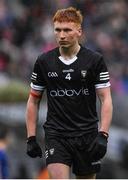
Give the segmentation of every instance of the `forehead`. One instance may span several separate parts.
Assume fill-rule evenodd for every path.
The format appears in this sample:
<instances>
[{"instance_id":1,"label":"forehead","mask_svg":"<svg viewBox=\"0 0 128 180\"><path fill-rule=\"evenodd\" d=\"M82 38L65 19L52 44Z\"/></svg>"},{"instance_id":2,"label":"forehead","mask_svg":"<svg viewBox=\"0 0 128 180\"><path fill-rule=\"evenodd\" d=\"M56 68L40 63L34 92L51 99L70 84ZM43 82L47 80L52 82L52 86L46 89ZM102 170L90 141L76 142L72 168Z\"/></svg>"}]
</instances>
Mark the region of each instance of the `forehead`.
<instances>
[{"instance_id":1,"label":"forehead","mask_svg":"<svg viewBox=\"0 0 128 180\"><path fill-rule=\"evenodd\" d=\"M54 21L54 28L58 28L63 29L67 28L74 29L74 28L77 29L78 28L78 24L77 24L73 22L60 22L56 21L55 23Z\"/></svg>"}]
</instances>

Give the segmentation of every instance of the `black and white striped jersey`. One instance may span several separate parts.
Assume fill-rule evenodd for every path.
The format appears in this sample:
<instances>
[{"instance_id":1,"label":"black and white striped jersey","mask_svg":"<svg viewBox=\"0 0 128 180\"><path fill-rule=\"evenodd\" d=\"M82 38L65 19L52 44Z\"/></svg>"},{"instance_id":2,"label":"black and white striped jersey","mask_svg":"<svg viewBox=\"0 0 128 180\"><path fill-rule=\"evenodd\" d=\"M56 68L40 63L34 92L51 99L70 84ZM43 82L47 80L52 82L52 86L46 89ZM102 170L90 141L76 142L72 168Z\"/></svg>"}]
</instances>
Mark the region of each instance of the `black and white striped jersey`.
<instances>
[{"instance_id":1,"label":"black and white striped jersey","mask_svg":"<svg viewBox=\"0 0 128 180\"><path fill-rule=\"evenodd\" d=\"M110 86L109 77L109 73L106 66L101 54L92 51L86 48L82 47L81 48L77 55L72 59L66 60L61 56L59 52L59 48L56 48L46 53L39 56L36 61L34 67L32 74L31 80L31 86L34 90L43 91L45 88L47 92L47 100L48 106L47 119L44 125L45 131L49 133L54 135L71 136L79 136L83 134L83 133L87 133L92 131L98 127L98 119L96 109L96 88L105 88Z\"/></svg>"}]
</instances>

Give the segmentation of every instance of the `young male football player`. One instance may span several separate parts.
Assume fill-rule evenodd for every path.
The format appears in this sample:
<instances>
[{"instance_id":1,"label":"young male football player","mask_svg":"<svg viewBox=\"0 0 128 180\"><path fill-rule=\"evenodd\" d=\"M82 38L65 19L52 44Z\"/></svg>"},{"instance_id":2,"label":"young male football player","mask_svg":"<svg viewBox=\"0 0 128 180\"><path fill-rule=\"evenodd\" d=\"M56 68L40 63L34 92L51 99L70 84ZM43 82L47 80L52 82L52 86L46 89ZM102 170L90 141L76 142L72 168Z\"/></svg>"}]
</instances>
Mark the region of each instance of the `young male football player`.
<instances>
[{"instance_id":1,"label":"young male football player","mask_svg":"<svg viewBox=\"0 0 128 180\"><path fill-rule=\"evenodd\" d=\"M36 140L36 133L39 107L43 92L46 88L47 96L47 102L48 106L47 119L44 125L45 134L46 162L50 178L59 179L68 179L70 176L70 172L71 166L76 178L85 178L96 179L96 173L100 171L100 161L105 155L107 148L108 135L112 117L112 102L110 89L109 74L102 55L81 46L79 42L82 32L82 28L81 26L83 18L81 12L72 7L68 7L70 8L58 10L53 17L54 31L58 47L46 53L40 55L36 60L32 74L31 81L31 89L29 98L27 104L26 115L27 137L27 154L31 157L41 157L42 153L41 149ZM100 124L98 127L98 121L99 121L96 110L96 97L99 97L101 104L101 109Z\"/></svg>"}]
</instances>

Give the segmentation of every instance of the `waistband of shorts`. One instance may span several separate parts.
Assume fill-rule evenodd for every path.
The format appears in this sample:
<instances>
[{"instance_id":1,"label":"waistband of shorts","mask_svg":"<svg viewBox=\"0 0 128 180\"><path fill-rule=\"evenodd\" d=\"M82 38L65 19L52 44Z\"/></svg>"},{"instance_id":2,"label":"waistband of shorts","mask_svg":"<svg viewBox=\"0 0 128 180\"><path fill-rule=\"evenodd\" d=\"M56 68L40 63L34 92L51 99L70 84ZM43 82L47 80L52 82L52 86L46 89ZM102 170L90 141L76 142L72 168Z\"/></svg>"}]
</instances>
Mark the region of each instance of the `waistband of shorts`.
<instances>
[{"instance_id":1,"label":"waistband of shorts","mask_svg":"<svg viewBox=\"0 0 128 180\"><path fill-rule=\"evenodd\" d=\"M57 137L68 138L69 137L70 138L74 137L72 138L77 137L79 137L85 135L91 134L94 133L98 133L98 129L92 129L88 131L81 131L67 132L63 132L62 130L62 132L51 130L49 130L45 129L45 135L48 136L53 136Z\"/></svg>"}]
</instances>

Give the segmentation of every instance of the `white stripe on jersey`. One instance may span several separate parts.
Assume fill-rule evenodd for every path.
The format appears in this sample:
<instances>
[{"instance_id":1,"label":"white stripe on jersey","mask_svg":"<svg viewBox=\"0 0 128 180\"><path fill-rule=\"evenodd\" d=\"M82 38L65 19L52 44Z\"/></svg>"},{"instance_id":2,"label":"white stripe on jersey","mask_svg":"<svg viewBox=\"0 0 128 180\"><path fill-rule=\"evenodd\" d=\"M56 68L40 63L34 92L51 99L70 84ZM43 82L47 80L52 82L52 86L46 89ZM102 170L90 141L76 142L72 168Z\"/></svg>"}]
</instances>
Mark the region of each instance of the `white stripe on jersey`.
<instances>
[{"instance_id":1,"label":"white stripe on jersey","mask_svg":"<svg viewBox=\"0 0 128 180\"><path fill-rule=\"evenodd\" d=\"M43 91L45 88L45 86L41 86L35 85L32 83L30 85L32 89L40 91Z\"/></svg>"},{"instance_id":2,"label":"white stripe on jersey","mask_svg":"<svg viewBox=\"0 0 128 180\"><path fill-rule=\"evenodd\" d=\"M31 80L32 80L36 81L37 77L37 74L33 72L31 76Z\"/></svg>"},{"instance_id":3,"label":"white stripe on jersey","mask_svg":"<svg viewBox=\"0 0 128 180\"><path fill-rule=\"evenodd\" d=\"M109 75L100 75L100 78L105 77L109 77Z\"/></svg>"},{"instance_id":4,"label":"white stripe on jersey","mask_svg":"<svg viewBox=\"0 0 128 180\"><path fill-rule=\"evenodd\" d=\"M100 81L109 80L109 72L101 72L100 75Z\"/></svg>"},{"instance_id":5,"label":"white stripe on jersey","mask_svg":"<svg viewBox=\"0 0 128 180\"><path fill-rule=\"evenodd\" d=\"M101 71L100 76L102 75L106 75L110 73L107 72L102 72Z\"/></svg>"},{"instance_id":6,"label":"white stripe on jersey","mask_svg":"<svg viewBox=\"0 0 128 180\"><path fill-rule=\"evenodd\" d=\"M109 80L109 77L105 78L100 78L100 81L107 80Z\"/></svg>"},{"instance_id":7,"label":"white stripe on jersey","mask_svg":"<svg viewBox=\"0 0 128 180\"><path fill-rule=\"evenodd\" d=\"M36 79L37 77L38 76L32 75L32 77Z\"/></svg>"},{"instance_id":8,"label":"white stripe on jersey","mask_svg":"<svg viewBox=\"0 0 128 180\"><path fill-rule=\"evenodd\" d=\"M106 82L108 83L96 84L95 87L96 89L101 88L111 87L109 86L111 85L110 82Z\"/></svg>"},{"instance_id":9,"label":"white stripe on jersey","mask_svg":"<svg viewBox=\"0 0 128 180\"><path fill-rule=\"evenodd\" d=\"M32 72L33 75L37 76L37 73Z\"/></svg>"}]
</instances>

